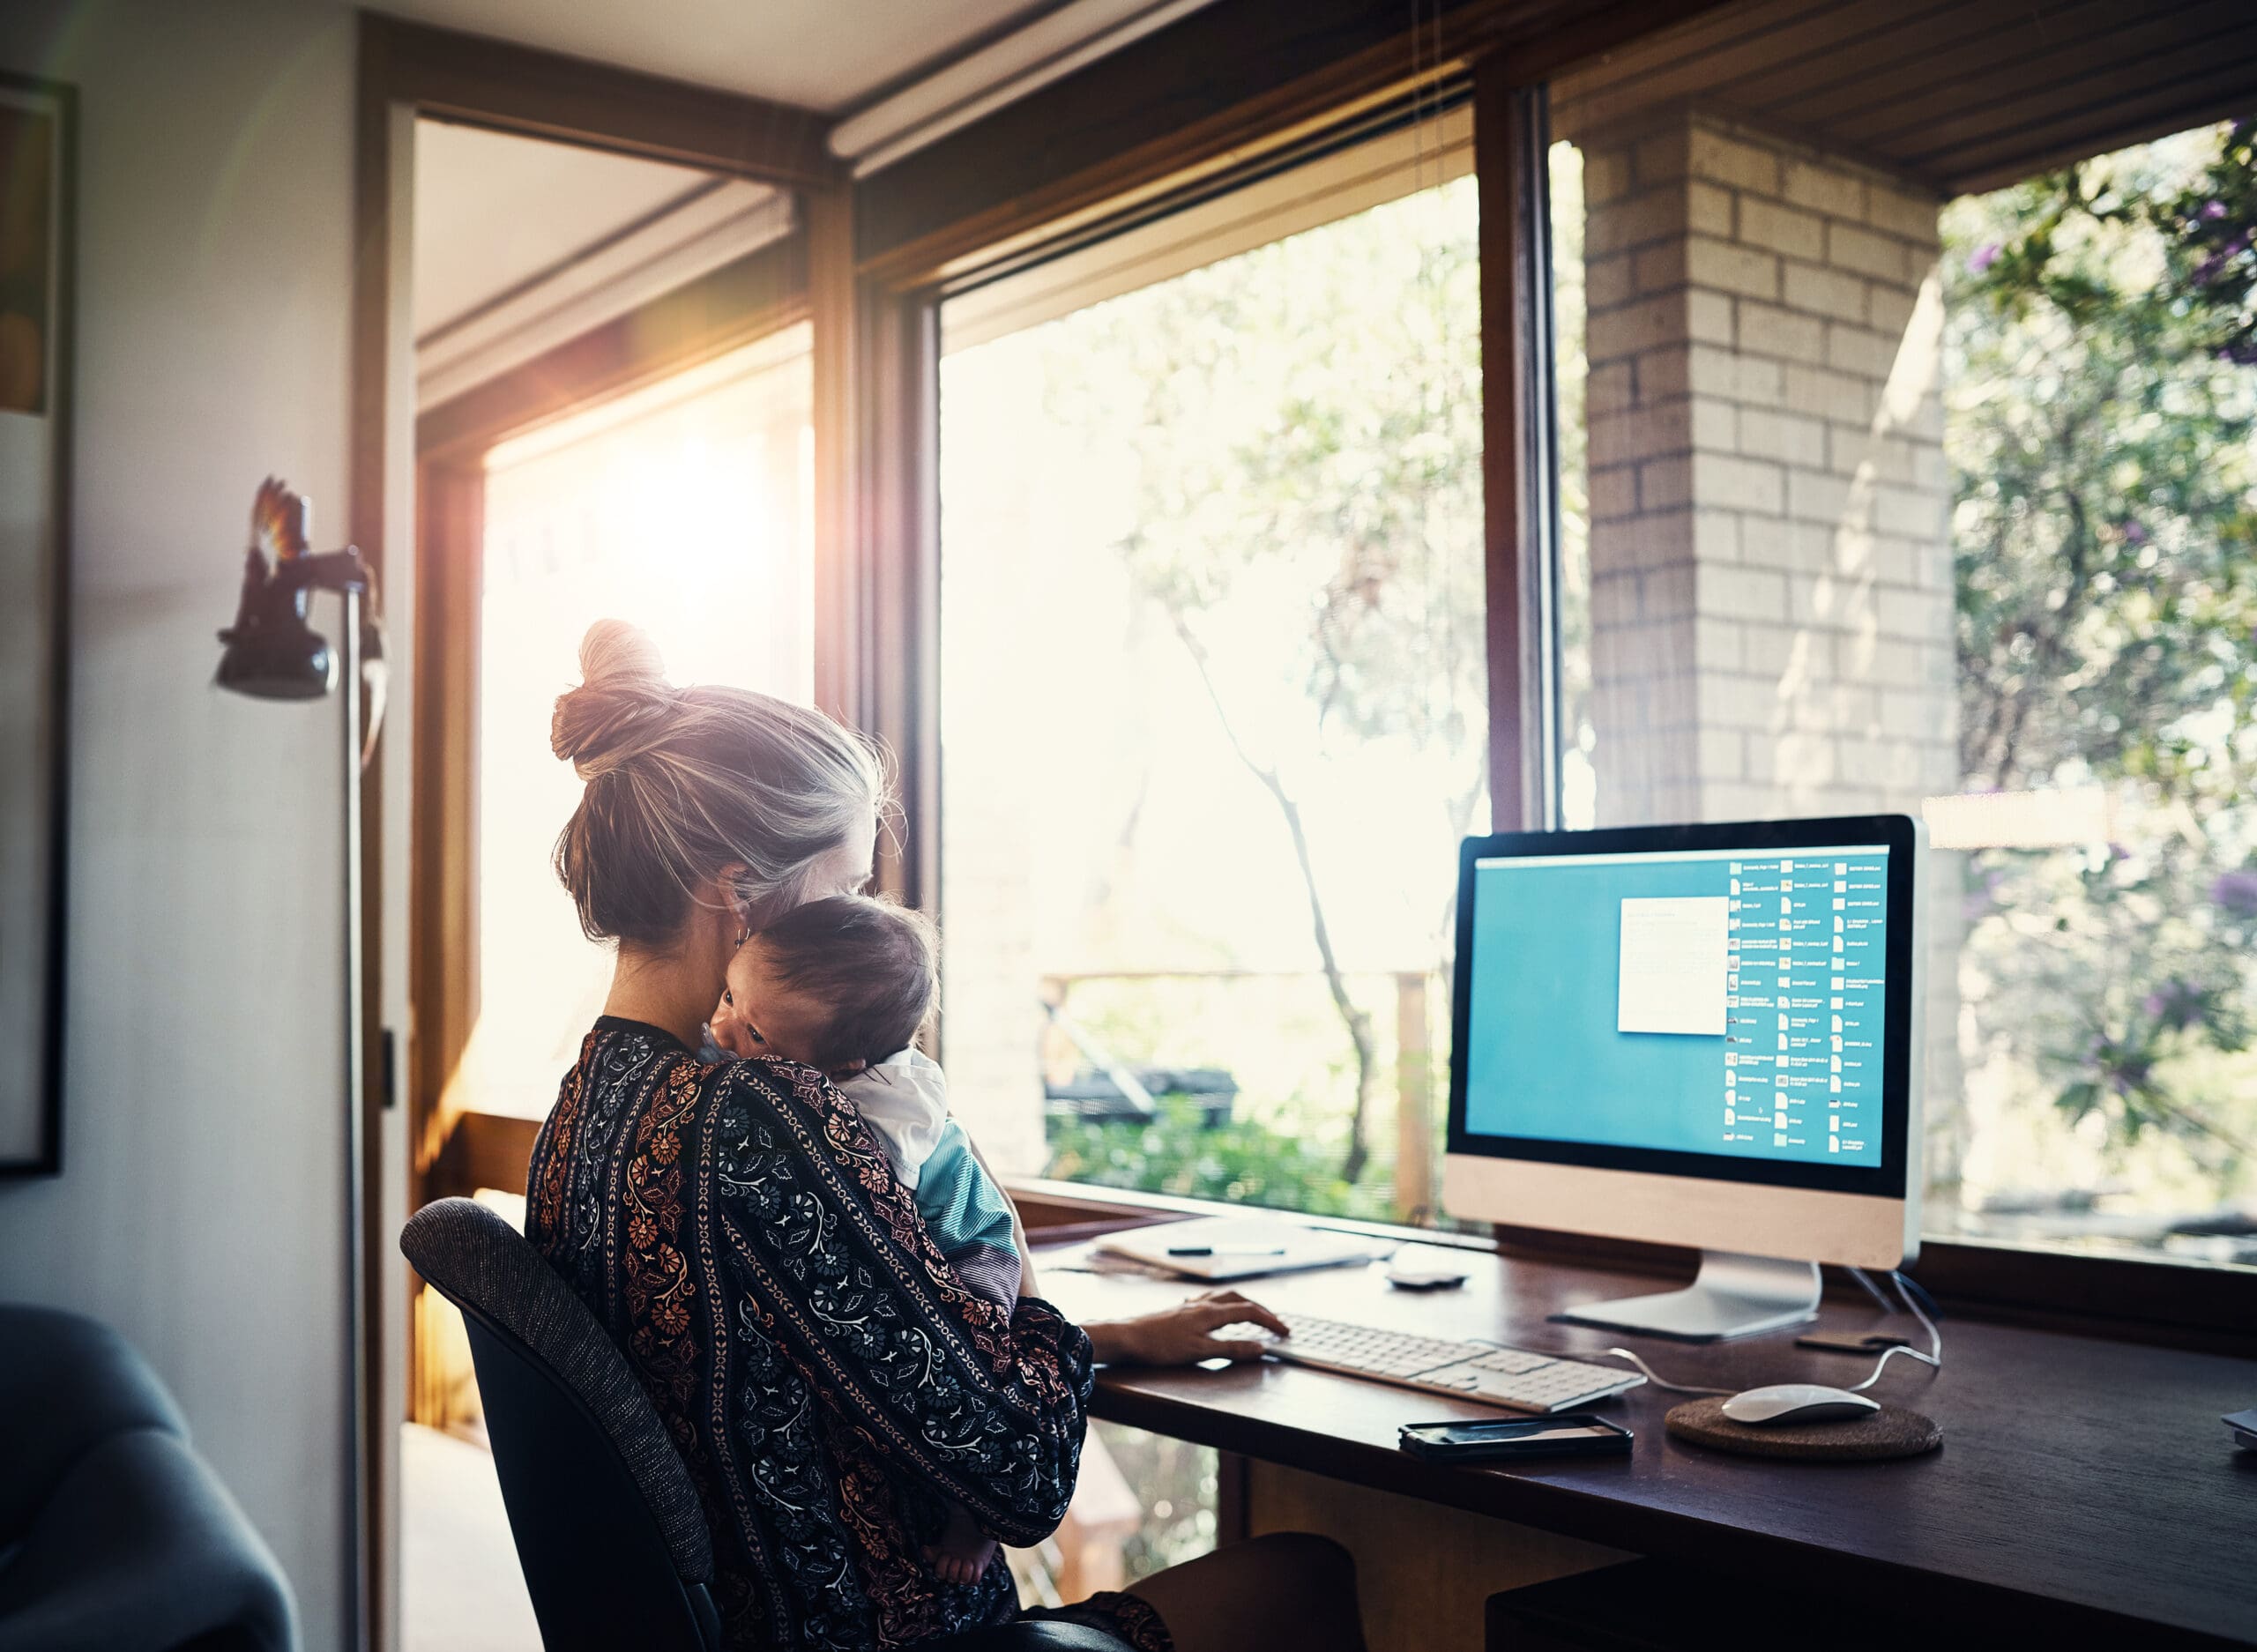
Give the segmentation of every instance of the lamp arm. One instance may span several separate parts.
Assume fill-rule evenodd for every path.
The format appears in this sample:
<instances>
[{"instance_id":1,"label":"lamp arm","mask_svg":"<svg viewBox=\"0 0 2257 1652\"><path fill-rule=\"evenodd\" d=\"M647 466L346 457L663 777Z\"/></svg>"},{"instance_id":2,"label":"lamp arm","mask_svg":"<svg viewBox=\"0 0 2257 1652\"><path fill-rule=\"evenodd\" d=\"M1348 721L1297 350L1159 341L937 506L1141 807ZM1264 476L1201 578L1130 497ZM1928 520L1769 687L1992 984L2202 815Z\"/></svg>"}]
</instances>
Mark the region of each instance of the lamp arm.
<instances>
[{"instance_id":1,"label":"lamp arm","mask_svg":"<svg viewBox=\"0 0 2257 1652\"><path fill-rule=\"evenodd\" d=\"M349 663L357 659L358 669L347 673L369 694L369 704L361 735L361 763L364 768L372 758L388 701L388 673L383 621L379 613L374 572L356 547L348 545L339 550L295 556L279 563L274 577L277 583L295 593L325 589L361 599L346 603L347 627L354 629L354 651L346 655Z\"/></svg>"},{"instance_id":2,"label":"lamp arm","mask_svg":"<svg viewBox=\"0 0 2257 1652\"><path fill-rule=\"evenodd\" d=\"M339 592L353 590L373 596L375 585L373 573L356 547L347 546L339 550L293 557L279 563L274 577L277 582L292 590L321 589Z\"/></svg>"}]
</instances>

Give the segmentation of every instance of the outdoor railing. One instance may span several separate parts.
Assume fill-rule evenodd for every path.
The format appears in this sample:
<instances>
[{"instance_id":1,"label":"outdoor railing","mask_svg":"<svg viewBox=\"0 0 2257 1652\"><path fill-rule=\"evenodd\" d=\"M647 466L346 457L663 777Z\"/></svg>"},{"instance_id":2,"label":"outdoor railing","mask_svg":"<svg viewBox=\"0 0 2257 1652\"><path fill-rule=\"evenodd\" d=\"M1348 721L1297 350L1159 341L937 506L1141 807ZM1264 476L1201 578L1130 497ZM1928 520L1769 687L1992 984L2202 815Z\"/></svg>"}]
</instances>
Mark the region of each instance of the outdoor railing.
<instances>
[{"instance_id":1,"label":"outdoor railing","mask_svg":"<svg viewBox=\"0 0 2257 1652\"><path fill-rule=\"evenodd\" d=\"M1349 981L1388 980L1392 982L1395 1009L1395 1178L1391 1200L1397 1220L1431 1220L1436 1203L1434 1176L1436 1121L1430 995L1439 982L1439 971L1429 970L1353 970L1344 972ZM1074 986L1085 983L1153 981L1327 981L1318 970L1276 971L1218 968L1053 971L1039 976L1040 999L1051 1010L1066 1010Z\"/></svg>"}]
</instances>

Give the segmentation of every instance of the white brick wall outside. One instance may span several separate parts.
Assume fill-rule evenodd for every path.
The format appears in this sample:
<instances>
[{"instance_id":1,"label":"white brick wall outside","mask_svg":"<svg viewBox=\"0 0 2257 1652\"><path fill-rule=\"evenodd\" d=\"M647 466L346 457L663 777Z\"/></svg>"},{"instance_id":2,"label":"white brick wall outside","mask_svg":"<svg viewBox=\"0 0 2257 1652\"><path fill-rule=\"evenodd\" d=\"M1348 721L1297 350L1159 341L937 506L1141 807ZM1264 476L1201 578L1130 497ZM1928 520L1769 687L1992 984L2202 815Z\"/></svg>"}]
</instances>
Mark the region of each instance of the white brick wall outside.
<instances>
[{"instance_id":1,"label":"white brick wall outside","mask_svg":"<svg viewBox=\"0 0 2257 1652\"><path fill-rule=\"evenodd\" d=\"M1702 110L1680 110L1637 131L1568 135L1585 150L1587 276L1594 703L1598 823L1917 809L1923 797L1956 788L1955 672L1937 328L1922 321L1923 290L1938 258L1937 203L1898 181ZM1926 914L1931 946L1930 1092L1955 1096L1958 901L1948 856L1936 858Z\"/></svg>"}]
</instances>

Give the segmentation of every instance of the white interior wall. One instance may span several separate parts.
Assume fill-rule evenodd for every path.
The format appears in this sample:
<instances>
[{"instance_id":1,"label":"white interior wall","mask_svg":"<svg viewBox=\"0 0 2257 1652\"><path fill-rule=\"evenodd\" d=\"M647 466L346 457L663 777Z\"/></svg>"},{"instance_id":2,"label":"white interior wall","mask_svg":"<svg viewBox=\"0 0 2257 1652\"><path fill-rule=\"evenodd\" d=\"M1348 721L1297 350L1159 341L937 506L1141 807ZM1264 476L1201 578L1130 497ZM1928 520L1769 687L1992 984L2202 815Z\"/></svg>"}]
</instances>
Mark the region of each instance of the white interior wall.
<instances>
[{"instance_id":1,"label":"white interior wall","mask_svg":"<svg viewBox=\"0 0 2257 1652\"><path fill-rule=\"evenodd\" d=\"M276 1552L296 1591L309 1648L335 1648L343 1635L344 1407L337 707L250 703L212 689L216 629L231 619L251 491L275 471L312 496L321 542L341 540L346 519L354 24L345 6L242 0L184 6L165 0L13 0L0 8L0 65L75 82L81 93L76 441L65 1172L59 1179L0 1185L0 1298L72 1306L108 1320L141 1348L184 1405L197 1441Z\"/></svg>"}]
</instances>

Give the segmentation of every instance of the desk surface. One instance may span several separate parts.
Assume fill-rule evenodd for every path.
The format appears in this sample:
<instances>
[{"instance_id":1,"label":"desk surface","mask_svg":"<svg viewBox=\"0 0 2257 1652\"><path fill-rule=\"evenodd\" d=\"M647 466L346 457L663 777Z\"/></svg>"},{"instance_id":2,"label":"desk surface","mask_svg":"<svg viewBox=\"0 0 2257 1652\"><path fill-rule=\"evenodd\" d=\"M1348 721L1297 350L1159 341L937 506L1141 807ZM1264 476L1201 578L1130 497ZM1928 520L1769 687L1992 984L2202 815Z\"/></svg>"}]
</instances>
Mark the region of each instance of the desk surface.
<instances>
[{"instance_id":1,"label":"desk surface","mask_svg":"<svg viewBox=\"0 0 2257 1652\"><path fill-rule=\"evenodd\" d=\"M1637 1432L1630 1461L1562 1459L1505 1469L1425 1464L1396 1449L1401 1423L1498 1414L1490 1409L1267 1361L1218 1371L1120 1369L1101 1375L1095 1414L1136 1427L1624 1549L1765 1573L1856 1599L1953 1613L1955 1626L1997 1626L2036 1645L2040 1633L2116 1628L2150 1646L2166 1628L2188 1643L2257 1644L2257 1454L2235 1452L2220 1415L2257 1405L2257 1362L1952 1320L1941 1373L1894 1361L1875 1395L1928 1413L1943 1425L1943 1448L1924 1458L1881 1464L1807 1464L1729 1457L1667 1438L1662 1415L1681 1398L1647 1386L1598 1408ZM1393 1291L1373 1268L1330 1270L1244 1283L1246 1292L1277 1308L1432 1334L1486 1337L1570 1354L1628 1343L1672 1380L1737 1388L1775 1380L1858 1381L1871 1367L1866 1358L1793 1348L1785 1336L1702 1348L1546 1322L1562 1307L1667 1287L1670 1281L1470 1253L1469 1284L1435 1296ZM1043 1292L1079 1319L1121 1317L1181 1299L1182 1283L1069 1271L1079 1248L1039 1256ZM1849 1328L1875 1318L1869 1305L1829 1302L1821 1322Z\"/></svg>"}]
</instances>

